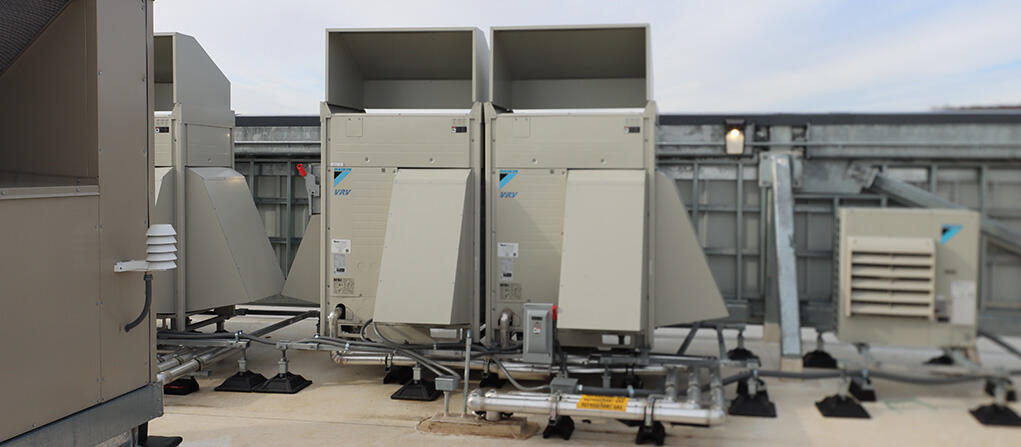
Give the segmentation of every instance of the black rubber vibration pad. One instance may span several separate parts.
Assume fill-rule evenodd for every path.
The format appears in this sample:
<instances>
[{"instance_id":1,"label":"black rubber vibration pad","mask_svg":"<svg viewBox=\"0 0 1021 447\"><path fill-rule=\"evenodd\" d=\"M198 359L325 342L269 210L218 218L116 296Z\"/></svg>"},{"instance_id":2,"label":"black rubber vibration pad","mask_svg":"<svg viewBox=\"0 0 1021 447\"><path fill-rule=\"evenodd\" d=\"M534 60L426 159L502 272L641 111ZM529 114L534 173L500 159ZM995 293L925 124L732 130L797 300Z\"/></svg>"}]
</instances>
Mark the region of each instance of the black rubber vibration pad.
<instances>
[{"instance_id":1,"label":"black rubber vibration pad","mask_svg":"<svg viewBox=\"0 0 1021 447\"><path fill-rule=\"evenodd\" d=\"M298 375L289 372L284 374L279 374L267 380L253 390L254 392L267 393L295 394L313 383L300 375Z\"/></svg>"},{"instance_id":2,"label":"black rubber vibration pad","mask_svg":"<svg viewBox=\"0 0 1021 447\"><path fill-rule=\"evenodd\" d=\"M870 414L857 401L850 397L843 395L833 395L815 403L816 407L824 417L850 418L871 419Z\"/></svg>"}]
</instances>

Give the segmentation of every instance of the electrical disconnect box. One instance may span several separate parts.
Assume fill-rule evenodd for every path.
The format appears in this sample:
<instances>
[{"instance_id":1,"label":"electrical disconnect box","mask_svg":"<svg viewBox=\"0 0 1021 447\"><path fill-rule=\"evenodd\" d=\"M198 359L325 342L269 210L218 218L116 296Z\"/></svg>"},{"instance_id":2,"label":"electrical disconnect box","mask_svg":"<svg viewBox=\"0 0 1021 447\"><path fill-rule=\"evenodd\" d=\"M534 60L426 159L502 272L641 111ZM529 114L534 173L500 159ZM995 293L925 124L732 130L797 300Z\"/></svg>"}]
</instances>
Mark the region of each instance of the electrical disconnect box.
<instances>
[{"instance_id":1,"label":"electrical disconnect box","mask_svg":"<svg viewBox=\"0 0 1021 447\"><path fill-rule=\"evenodd\" d=\"M487 283L488 322L496 322L503 313L515 313L513 331L528 334L531 321L525 314L529 303L557 304L557 330L561 344L573 346L602 346L607 339L617 344L650 344L654 327L727 317L727 311L672 179L656 171L655 143L656 109L652 94L648 27L644 25L603 26L492 28L491 102L486 109ZM569 113L556 109L601 109Z\"/></svg>"},{"instance_id":2,"label":"electrical disconnect box","mask_svg":"<svg viewBox=\"0 0 1021 447\"><path fill-rule=\"evenodd\" d=\"M433 29L327 30L326 101L322 104L323 215L323 318L338 305L343 305L342 324L359 325L371 319L407 337L424 327L477 325L480 259L482 119L488 52L482 32L474 28Z\"/></svg>"},{"instance_id":3,"label":"electrical disconnect box","mask_svg":"<svg viewBox=\"0 0 1021 447\"><path fill-rule=\"evenodd\" d=\"M230 109L230 83L193 37L178 33L161 33L154 36L155 123L154 128L154 187L156 198L153 223L172 224L177 231L179 263L176 271L154 273L153 309L160 315L175 315L175 324L184 324L188 313L249 302L279 294L283 284L283 276L245 178L233 169L233 139L234 113Z\"/></svg>"},{"instance_id":4,"label":"electrical disconnect box","mask_svg":"<svg viewBox=\"0 0 1021 447\"><path fill-rule=\"evenodd\" d=\"M878 208L841 208L839 214L839 308L836 335L843 341L855 343L874 343L929 347L968 347L974 344L976 332L978 267L980 215L974 211L957 210Z\"/></svg>"},{"instance_id":5,"label":"electrical disconnect box","mask_svg":"<svg viewBox=\"0 0 1021 447\"><path fill-rule=\"evenodd\" d=\"M553 304L543 303L525 303L524 307L523 340L523 361L531 363L543 363L548 364L552 363L554 350L555 310Z\"/></svg>"}]
</instances>

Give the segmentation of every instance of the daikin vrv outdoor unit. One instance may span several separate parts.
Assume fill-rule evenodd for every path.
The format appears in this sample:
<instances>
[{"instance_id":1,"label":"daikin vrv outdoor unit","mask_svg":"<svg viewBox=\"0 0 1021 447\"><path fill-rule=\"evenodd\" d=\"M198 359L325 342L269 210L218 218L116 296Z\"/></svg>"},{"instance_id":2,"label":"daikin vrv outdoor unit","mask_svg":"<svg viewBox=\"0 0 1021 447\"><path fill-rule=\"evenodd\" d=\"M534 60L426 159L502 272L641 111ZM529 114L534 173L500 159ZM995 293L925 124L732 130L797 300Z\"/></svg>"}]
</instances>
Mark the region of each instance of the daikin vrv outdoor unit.
<instances>
[{"instance_id":1,"label":"daikin vrv outdoor unit","mask_svg":"<svg viewBox=\"0 0 1021 447\"><path fill-rule=\"evenodd\" d=\"M839 212L839 305L837 335L842 341L857 343L873 343L933 347L971 347L974 343L976 332L978 264L980 223L979 213L964 210L875 208L842 208Z\"/></svg>"},{"instance_id":2,"label":"daikin vrv outdoor unit","mask_svg":"<svg viewBox=\"0 0 1021 447\"><path fill-rule=\"evenodd\" d=\"M160 314L175 314L182 325L187 313L244 303L275 295L282 291L283 277L245 178L233 169L233 137L234 113L230 109L230 83L193 37L177 33L155 35L155 176L156 205L153 222L173 224L178 233L178 270L154 274L153 309Z\"/></svg>"},{"instance_id":3,"label":"daikin vrv outdoor unit","mask_svg":"<svg viewBox=\"0 0 1021 447\"><path fill-rule=\"evenodd\" d=\"M475 326L479 280L481 129L488 51L481 31L475 28L433 29L327 30L326 101L322 104L323 222L323 316L342 304L342 324L359 325L371 319L404 327ZM411 113L392 109L418 109Z\"/></svg>"},{"instance_id":4,"label":"daikin vrv outdoor unit","mask_svg":"<svg viewBox=\"0 0 1021 447\"><path fill-rule=\"evenodd\" d=\"M492 28L491 104L486 107L487 261L488 322L513 320L512 331L521 331L524 303L555 303L556 323L562 345L650 345L654 327L727 317L725 307L673 181L656 171L655 142L656 108L652 98L649 34L647 25L499 28ZM605 109L570 113L554 109Z\"/></svg>"}]
</instances>

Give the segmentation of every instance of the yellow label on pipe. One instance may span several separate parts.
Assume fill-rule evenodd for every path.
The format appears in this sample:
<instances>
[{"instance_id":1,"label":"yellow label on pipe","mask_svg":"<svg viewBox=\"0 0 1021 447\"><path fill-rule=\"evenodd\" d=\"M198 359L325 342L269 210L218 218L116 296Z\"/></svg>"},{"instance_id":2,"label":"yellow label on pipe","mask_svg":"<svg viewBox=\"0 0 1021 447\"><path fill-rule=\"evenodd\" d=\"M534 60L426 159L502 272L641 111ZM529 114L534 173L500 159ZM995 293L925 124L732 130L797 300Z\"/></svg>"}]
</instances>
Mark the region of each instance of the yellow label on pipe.
<instances>
[{"instance_id":1,"label":"yellow label on pipe","mask_svg":"<svg viewBox=\"0 0 1021 447\"><path fill-rule=\"evenodd\" d=\"M595 395L582 395L575 408L582 409L620 411L626 411L627 405L629 401L628 397L607 396Z\"/></svg>"}]
</instances>

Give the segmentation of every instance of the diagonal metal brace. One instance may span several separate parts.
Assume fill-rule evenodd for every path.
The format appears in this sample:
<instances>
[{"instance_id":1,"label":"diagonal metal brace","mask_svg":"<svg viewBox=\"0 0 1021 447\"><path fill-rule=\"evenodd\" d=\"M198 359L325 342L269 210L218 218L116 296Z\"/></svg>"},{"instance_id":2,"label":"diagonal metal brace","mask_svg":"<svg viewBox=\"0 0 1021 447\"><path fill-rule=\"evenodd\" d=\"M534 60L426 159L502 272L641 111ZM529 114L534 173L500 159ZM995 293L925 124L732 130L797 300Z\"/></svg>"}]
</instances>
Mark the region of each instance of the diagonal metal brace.
<instances>
[{"instance_id":1,"label":"diagonal metal brace","mask_svg":"<svg viewBox=\"0 0 1021 447\"><path fill-rule=\"evenodd\" d=\"M859 183L863 189L868 189L889 196L897 201L910 206L924 208L936 208L969 209L962 205L945 199L928 191L909 184L882 172L877 168L861 164L852 164L848 171L848 176ZM983 215L981 219L981 232L996 244L1016 254L1021 255L1021 231L1007 225L999 220Z\"/></svg>"}]
</instances>

